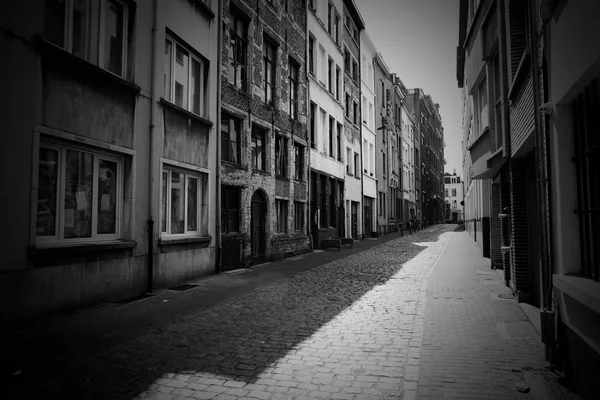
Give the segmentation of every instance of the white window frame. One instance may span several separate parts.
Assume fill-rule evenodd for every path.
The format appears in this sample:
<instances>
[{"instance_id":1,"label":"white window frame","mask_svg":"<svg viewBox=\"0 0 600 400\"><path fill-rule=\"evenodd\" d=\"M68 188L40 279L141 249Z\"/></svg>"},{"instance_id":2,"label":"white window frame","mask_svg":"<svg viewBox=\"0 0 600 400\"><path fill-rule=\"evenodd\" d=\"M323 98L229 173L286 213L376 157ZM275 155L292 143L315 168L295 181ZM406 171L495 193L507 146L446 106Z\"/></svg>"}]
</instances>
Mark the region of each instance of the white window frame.
<instances>
[{"instance_id":1,"label":"white window frame","mask_svg":"<svg viewBox=\"0 0 600 400\"><path fill-rule=\"evenodd\" d=\"M44 148L58 151L57 170L57 185L55 219L55 236L39 236L35 235L35 243L41 245L66 245L82 243L92 243L118 240L122 239L123 202L124 184L124 158L98 149L91 149L87 147L70 144L61 144L43 139L39 143L39 149ZM67 150L87 153L93 155L92 192L92 213L91 236L87 238L64 238L64 214L66 178L66 154ZM117 187L116 200L115 233L107 234L97 234L98 214L98 187L96 183L98 178L99 160L105 160L117 163L116 189ZM39 179L39 155L35 163L36 178ZM35 182L36 188L39 182ZM37 206L37 197L35 200Z\"/></svg>"},{"instance_id":2,"label":"white window frame","mask_svg":"<svg viewBox=\"0 0 600 400\"><path fill-rule=\"evenodd\" d=\"M202 237L202 223L207 221L203 221L202 217L204 212L203 199L203 191L204 179L208 179L208 173L203 171L186 169L172 164L163 162L160 173L160 223L159 230L161 238L174 238L197 237ZM171 187L171 172L179 173L183 175L185 184L183 189L184 193L184 233L171 233ZM198 182L197 191L197 231L187 231L188 203L188 177L196 178ZM165 199L162 182L164 172L168 172L166 192L170 195ZM163 231L162 220L164 219L162 214L165 207L167 211L165 219L166 231ZM166 207L163 206L166 199Z\"/></svg>"},{"instance_id":3,"label":"white window frame","mask_svg":"<svg viewBox=\"0 0 600 400\"><path fill-rule=\"evenodd\" d=\"M207 111L205 96L207 91L208 80L204 78L207 74L208 62L202 58L198 57L191 49L188 45L177 40L166 33L165 38L165 44L167 41L171 42L171 51L169 92L164 94L164 99L175 105L201 117L205 118ZM188 53L187 102L187 107L180 106L175 103L175 65L178 61L176 60L177 46L179 46ZM200 80L199 114L193 110L193 100L191 87L192 77L192 60L198 62L200 66L199 78Z\"/></svg>"}]
</instances>

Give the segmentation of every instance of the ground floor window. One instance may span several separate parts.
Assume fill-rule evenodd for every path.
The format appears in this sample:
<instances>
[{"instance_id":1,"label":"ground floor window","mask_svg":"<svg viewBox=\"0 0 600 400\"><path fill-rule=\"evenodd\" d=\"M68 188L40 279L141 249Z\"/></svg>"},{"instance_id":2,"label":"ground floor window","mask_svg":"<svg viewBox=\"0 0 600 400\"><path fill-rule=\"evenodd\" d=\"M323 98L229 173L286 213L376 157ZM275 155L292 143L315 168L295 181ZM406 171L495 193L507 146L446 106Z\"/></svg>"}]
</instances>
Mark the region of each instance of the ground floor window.
<instances>
[{"instance_id":1,"label":"ground floor window","mask_svg":"<svg viewBox=\"0 0 600 400\"><path fill-rule=\"evenodd\" d=\"M162 204L161 219L161 228L162 236L201 236L208 233L205 203L204 198L206 194L207 174L199 172L179 169L164 165L162 175L162 189L161 200Z\"/></svg>"},{"instance_id":2,"label":"ground floor window","mask_svg":"<svg viewBox=\"0 0 600 400\"><path fill-rule=\"evenodd\" d=\"M302 231L304 227L304 207L305 203L299 202L294 202L294 227L295 231Z\"/></svg>"},{"instance_id":3,"label":"ground floor window","mask_svg":"<svg viewBox=\"0 0 600 400\"><path fill-rule=\"evenodd\" d=\"M114 240L121 238L121 227L123 195L123 157L116 155L74 146L50 143L42 141L39 148L38 169L37 215L36 230L37 241L46 243Z\"/></svg>"},{"instance_id":4,"label":"ground floor window","mask_svg":"<svg viewBox=\"0 0 600 400\"><path fill-rule=\"evenodd\" d=\"M287 229L288 209L288 201L276 199L275 201L276 211L276 233L286 233Z\"/></svg>"}]
</instances>

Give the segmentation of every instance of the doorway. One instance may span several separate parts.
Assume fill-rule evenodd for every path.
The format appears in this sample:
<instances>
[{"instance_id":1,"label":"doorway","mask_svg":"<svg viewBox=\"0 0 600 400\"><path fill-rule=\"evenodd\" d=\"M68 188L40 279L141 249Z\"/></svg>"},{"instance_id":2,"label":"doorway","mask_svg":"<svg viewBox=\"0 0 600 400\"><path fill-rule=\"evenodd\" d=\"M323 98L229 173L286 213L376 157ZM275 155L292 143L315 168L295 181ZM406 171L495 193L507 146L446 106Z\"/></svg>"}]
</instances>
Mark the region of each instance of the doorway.
<instances>
[{"instance_id":1,"label":"doorway","mask_svg":"<svg viewBox=\"0 0 600 400\"><path fill-rule=\"evenodd\" d=\"M351 204L351 232L352 238L357 239L358 239L358 211L359 203L357 202L352 201Z\"/></svg>"},{"instance_id":2,"label":"doorway","mask_svg":"<svg viewBox=\"0 0 600 400\"><path fill-rule=\"evenodd\" d=\"M251 256L253 261L260 261L264 260L265 252L266 224L266 210L267 206L265 197L261 191L257 191L252 195L251 206Z\"/></svg>"}]
</instances>

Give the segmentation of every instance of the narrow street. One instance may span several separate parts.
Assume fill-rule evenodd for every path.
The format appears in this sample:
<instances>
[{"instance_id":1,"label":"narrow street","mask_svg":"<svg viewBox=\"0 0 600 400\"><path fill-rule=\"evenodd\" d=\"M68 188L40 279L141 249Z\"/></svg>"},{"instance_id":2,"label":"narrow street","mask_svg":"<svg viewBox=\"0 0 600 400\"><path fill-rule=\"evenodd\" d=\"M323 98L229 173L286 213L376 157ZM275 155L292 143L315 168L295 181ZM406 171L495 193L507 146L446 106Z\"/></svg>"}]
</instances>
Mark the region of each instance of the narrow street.
<instances>
[{"instance_id":1,"label":"narrow street","mask_svg":"<svg viewBox=\"0 0 600 400\"><path fill-rule=\"evenodd\" d=\"M94 347L62 356L55 355L34 365L32 359L10 378L8 387L15 398L34 398L123 399L311 399L320 398L343 399L427 399L431 398L526 399L532 394L517 392L516 384L523 381L523 371L544 368L543 349L536 332L504 285L503 274L489 269L489 261L477 255L477 247L465 232L454 231L457 225L437 225L411 235L392 234L392 239L364 240L375 244L360 251L343 249L337 253L337 259L314 268L305 264L334 252L311 254L284 261L307 267L304 272L281 277L209 305L201 304L194 309L194 292L200 297L210 279L196 281L197 287L174 295L186 296L190 312L177 318L154 323L108 345ZM158 296L118 307L149 315L175 301ZM220 275L219 281L224 293L229 282L267 270L277 271L279 262L235 274ZM91 310L72 317L93 325ZM94 333L110 338L111 326L105 325Z\"/></svg>"}]
</instances>

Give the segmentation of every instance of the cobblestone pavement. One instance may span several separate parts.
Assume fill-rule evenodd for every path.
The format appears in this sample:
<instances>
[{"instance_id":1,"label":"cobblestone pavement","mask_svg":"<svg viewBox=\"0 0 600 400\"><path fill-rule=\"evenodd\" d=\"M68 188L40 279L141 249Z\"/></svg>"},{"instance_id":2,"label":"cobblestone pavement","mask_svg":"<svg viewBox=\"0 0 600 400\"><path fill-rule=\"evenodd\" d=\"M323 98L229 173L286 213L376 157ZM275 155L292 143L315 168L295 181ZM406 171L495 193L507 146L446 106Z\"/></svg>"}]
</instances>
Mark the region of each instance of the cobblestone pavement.
<instances>
[{"instance_id":1,"label":"cobblestone pavement","mask_svg":"<svg viewBox=\"0 0 600 400\"><path fill-rule=\"evenodd\" d=\"M417 372L419 377L416 395L413 391L406 399L527 399L533 394L517 392L517 384L524 384L524 372L544 368L544 350L537 333L505 285L503 271L490 271L489 259L483 259L479 249L467 234L453 234L442 257L432 272L427 283L425 313L423 325L423 343L418 367L409 367L407 372Z\"/></svg>"},{"instance_id":2,"label":"cobblestone pavement","mask_svg":"<svg viewBox=\"0 0 600 400\"><path fill-rule=\"evenodd\" d=\"M115 346L75 359L57 359L48 364L43 376L27 379L18 398L41 398L106 399L384 399L444 398L454 395L459 398L520 398L514 387L524 367L539 366L543 351L534 339L515 339L510 335L517 331L509 323L522 321L523 316L517 304L510 300L493 300L490 290L505 291L500 285L490 285L489 267L484 267L465 232L451 232L455 226L440 225L389 241L318 267L271 283L148 330Z\"/></svg>"}]
</instances>

